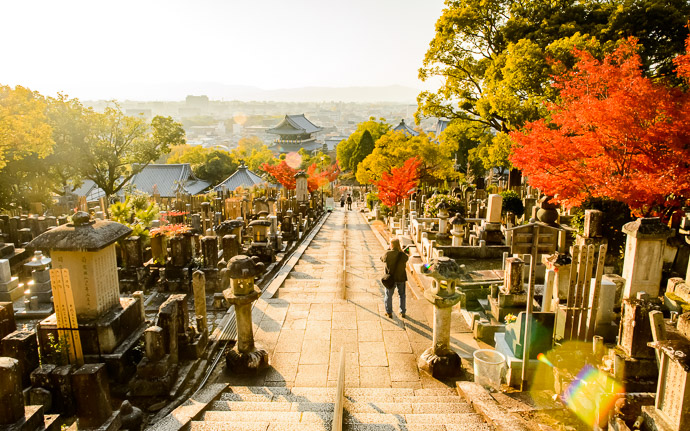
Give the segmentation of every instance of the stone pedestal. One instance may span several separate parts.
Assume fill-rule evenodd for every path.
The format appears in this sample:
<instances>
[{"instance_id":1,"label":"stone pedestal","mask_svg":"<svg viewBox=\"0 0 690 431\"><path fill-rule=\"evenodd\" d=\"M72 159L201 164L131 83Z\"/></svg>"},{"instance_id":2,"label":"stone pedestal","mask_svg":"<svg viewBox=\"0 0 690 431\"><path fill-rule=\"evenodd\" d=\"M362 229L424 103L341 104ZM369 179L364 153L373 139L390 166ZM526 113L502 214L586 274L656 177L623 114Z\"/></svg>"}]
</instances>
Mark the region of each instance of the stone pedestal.
<instances>
[{"instance_id":1,"label":"stone pedestal","mask_svg":"<svg viewBox=\"0 0 690 431\"><path fill-rule=\"evenodd\" d=\"M6 426L16 423L24 418L24 399L22 391L22 380L19 361L15 359L6 357L0 357L0 426Z\"/></svg>"},{"instance_id":2,"label":"stone pedestal","mask_svg":"<svg viewBox=\"0 0 690 431\"><path fill-rule=\"evenodd\" d=\"M112 417L114 413L110 401L110 394L108 382L104 364L86 364L72 374L72 383L77 409L78 425L79 429L98 429L109 423L108 429L120 429L111 425L112 421L114 420L119 422L119 414L114 418Z\"/></svg>"}]
</instances>

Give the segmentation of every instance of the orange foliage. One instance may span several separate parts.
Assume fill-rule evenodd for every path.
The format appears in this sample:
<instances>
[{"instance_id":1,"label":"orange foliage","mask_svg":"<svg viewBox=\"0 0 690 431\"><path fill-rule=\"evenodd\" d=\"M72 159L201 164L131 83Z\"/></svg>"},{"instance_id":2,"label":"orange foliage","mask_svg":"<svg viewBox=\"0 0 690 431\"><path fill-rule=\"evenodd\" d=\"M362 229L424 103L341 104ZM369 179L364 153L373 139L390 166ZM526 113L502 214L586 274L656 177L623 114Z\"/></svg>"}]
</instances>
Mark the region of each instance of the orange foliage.
<instances>
[{"instance_id":1,"label":"orange foliage","mask_svg":"<svg viewBox=\"0 0 690 431\"><path fill-rule=\"evenodd\" d=\"M655 206L663 206L670 195L690 197L690 95L686 92L657 83L642 75L640 58L636 51L636 40L631 38L600 62L587 53L574 50L579 60L574 70L556 78L556 85L560 90L561 101L550 106L550 117L527 124L523 130L511 134L514 143L511 162L528 176L530 183L569 207L578 205L589 197L606 197L625 202L638 214L649 214ZM676 60L679 76L690 77L690 61L687 54Z\"/></svg>"},{"instance_id":2,"label":"orange foliage","mask_svg":"<svg viewBox=\"0 0 690 431\"><path fill-rule=\"evenodd\" d=\"M392 207L398 204L407 196L411 193L418 183L420 174L419 169L421 165L421 160L416 157L411 157L405 161L401 167L392 167L390 173L384 172L380 180L373 183L379 188L378 197L387 206Z\"/></svg>"}]
</instances>

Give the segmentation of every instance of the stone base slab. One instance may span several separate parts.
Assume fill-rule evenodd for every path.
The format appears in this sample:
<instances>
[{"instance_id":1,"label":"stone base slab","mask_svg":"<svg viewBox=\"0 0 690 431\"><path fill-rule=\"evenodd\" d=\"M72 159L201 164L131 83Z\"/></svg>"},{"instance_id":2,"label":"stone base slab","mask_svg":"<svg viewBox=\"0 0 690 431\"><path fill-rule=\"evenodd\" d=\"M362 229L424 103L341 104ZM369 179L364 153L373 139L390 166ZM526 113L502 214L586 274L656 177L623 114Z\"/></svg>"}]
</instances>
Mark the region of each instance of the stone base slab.
<instances>
[{"instance_id":1,"label":"stone base slab","mask_svg":"<svg viewBox=\"0 0 690 431\"><path fill-rule=\"evenodd\" d=\"M268 367L268 351L258 348L250 352L244 353L239 352L237 348L233 348L228 354L226 358L226 363L228 371L234 374L255 374Z\"/></svg>"},{"instance_id":2,"label":"stone base slab","mask_svg":"<svg viewBox=\"0 0 690 431\"><path fill-rule=\"evenodd\" d=\"M434 353L434 348L432 347L423 352L419 359L418 365L420 369L429 373L435 378L440 379L455 377L461 372L461 360L458 354L450 350L441 354Z\"/></svg>"}]
</instances>

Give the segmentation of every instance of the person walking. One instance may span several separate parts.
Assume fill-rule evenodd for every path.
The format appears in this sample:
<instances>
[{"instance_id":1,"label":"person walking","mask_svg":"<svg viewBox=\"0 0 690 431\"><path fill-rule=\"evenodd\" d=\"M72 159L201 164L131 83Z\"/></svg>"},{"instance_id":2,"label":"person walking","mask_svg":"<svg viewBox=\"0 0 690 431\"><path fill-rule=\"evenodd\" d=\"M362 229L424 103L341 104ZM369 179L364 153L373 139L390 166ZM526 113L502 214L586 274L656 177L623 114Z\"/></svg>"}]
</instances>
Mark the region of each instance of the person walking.
<instances>
[{"instance_id":1,"label":"person walking","mask_svg":"<svg viewBox=\"0 0 690 431\"><path fill-rule=\"evenodd\" d=\"M390 242L390 248L380 259L385 263L385 273L391 275L394 282L393 286L389 288L385 288L384 296L385 312L387 317L392 318L392 304L394 291L397 287L400 302L399 307L400 318L405 318L406 308L406 282L407 278L406 269L406 264L409 258L407 254L401 249L399 238L393 238Z\"/></svg>"},{"instance_id":2,"label":"person walking","mask_svg":"<svg viewBox=\"0 0 690 431\"><path fill-rule=\"evenodd\" d=\"M351 210L352 210L352 199L350 194L348 194L346 200L348 208L346 209Z\"/></svg>"},{"instance_id":3,"label":"person walking","mask_svg":"<svg viewBox=\"0 0 690 431\"><path fill-rule=\"evenodd\" d=\"M340 204L341 208L344 207L345 203L345 195L341 195L340 200Z\"/></svg>"}]
</instances>

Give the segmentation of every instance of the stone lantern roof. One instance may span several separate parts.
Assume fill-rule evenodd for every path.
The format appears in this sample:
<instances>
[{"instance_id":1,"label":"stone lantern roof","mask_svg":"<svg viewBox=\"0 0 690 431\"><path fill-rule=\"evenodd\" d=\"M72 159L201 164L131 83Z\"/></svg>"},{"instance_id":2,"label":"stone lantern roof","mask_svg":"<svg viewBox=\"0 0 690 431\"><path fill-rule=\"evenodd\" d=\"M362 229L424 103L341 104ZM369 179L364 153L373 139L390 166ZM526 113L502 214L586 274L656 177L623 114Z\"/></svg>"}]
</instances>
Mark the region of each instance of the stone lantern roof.
<instances>
[{"instance_id":1,"label":"stone lantern roof","mask_svg":"<svg viewBox=\"0 0 690 431\"><path fill-rule=\"evenodd\" d=\"M246 278L259 276L264 272L265 268L264 263L260 262L259 258L255 256L250 257L245 255L238 255L231 258L227 265L229 276L232 278Z\"/></svg>"},{"instance_id":2,"label":"stone lantern roof","mask_svg":"<svg viewBox=\"0 0 690 431\"><path fill-rule=\"evenodd\" d=\"M623 232L635 238L646 239L653 239L668 238L674 234L674 230L663 224L658 217L650 217L646 218L640 218L632 222L627 223L622 227Z\"/></svg>"},{"instance_id":3,"label":"stone lantern roof","mask_svg":"<svg viewBox=\"0 0 690 431\"><path fill-rule=\"evenodd\" d=\"M29 243L28 247L38 250L81 251L98 251L129 235L133 230L122 224L107 220L92 220L87 212L78 212L72 216L72 222L47 231L37 237Z\"/></svg>"},{"instance_id":4,"label":"stone lantern roof","mask_svg":"<svg viewBox=\"0 0 690 431\"><path fill-rule=\"evenodd\" d=\"M459 265L456 261L446 256L442 256L433 260L430 264L422 266L422 273L437 280L460 280L465 273L465 269Z\"/></svg>"},{"instance_id":5,"label":"stone lantern roof","mask_svg":"<svg viewBox=\"0 0 690 431\"><path fill-rule=\"evenodd\" d=\"M248 226L250 227L257 226L271 226L271 222L268 220L255 220L251 222L250 222Z\"/></svg>"},{"instance_id":6,"label":"stone lantern roof","mask_svg":"<svg viewBox=\"0 0 690 431\"><path fill-rule=\"evenodd\" d=\"M454 217L453 217L448 221L454 226L460 225L464 225L466 224L466 220L464 218L460 213L456 213Z\"/></svg>"}]
</instances>

